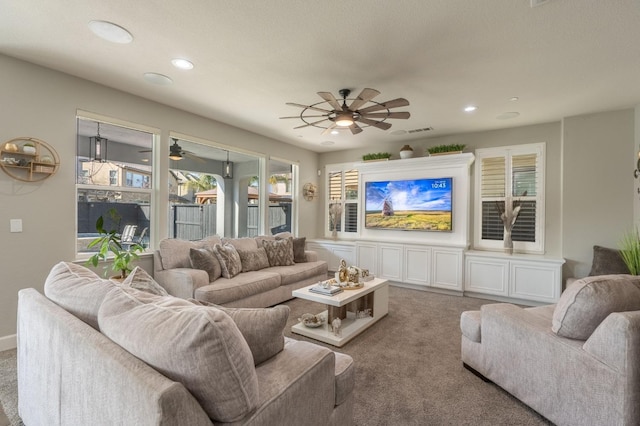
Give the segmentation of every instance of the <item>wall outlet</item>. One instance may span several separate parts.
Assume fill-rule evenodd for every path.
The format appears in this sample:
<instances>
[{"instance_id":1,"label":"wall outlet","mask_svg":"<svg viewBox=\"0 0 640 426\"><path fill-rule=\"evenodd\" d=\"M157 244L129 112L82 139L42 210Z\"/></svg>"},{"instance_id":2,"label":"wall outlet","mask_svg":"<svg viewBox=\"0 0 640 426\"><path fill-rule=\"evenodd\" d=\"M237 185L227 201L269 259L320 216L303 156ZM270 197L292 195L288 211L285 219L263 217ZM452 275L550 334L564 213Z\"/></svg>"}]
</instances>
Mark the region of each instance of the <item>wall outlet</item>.
<instances>
[{"instance_id":1,"label":"wall outlet","mask_svg":"<svg viewBox=\"0 0 640 426\"><path fill-rule=\"evenodd\" d=\"M10 219L10 232L15 233L23 232L22 231L22 220L20 219Z\"/></svg>"}]
</instances>

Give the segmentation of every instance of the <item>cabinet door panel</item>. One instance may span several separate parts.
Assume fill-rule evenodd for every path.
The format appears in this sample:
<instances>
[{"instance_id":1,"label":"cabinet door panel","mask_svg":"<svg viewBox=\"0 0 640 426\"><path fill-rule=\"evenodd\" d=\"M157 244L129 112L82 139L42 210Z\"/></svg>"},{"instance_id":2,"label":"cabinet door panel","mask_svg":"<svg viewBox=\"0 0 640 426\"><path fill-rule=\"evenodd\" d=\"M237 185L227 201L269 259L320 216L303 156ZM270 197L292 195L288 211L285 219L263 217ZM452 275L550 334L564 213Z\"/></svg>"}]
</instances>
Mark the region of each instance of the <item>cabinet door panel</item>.
<instances>
[{"instance_id":1,"label":"cabinet door panel","mask_svg":"<svg viewBox=\"0 0 640 426\"><path fill-rule=\"evenodd\" d=\"M462 278L461 274L462 270L462 252L458 251L437 249L434 248L432 257L433 273L432 286L436 287L462 291Z\"/></svg>"},{"instance_id":2,"label":"cabinet door panel","mask_svg":"<svg viewBox=\"0 0 640 426\"><path fill-rule=\"evenodd\" d=\"M507 296L508 291L509 265L509 261L503 261L478 258L472 258L468 257L466 261L465 276L465 290Z\"/></svg>"},{"instance_id":3,"label":"cabinet door panel","mask_svg":"<svg viewBox=\"0 0 640 426\"><path fill-rule=\"evenodd\" d=\"M431 257L431 250L427 248L413 247L405 247L404 255L405 259L405 266L404 281L408 283L423 285L429 285L430 281Z\"/></svg>"},{"instance_id":4,"label":"cabinet door panel","mask_svg":"<svg viewBox=\"0 0 640 426\"><path fill-rule=\"evenodd\" d=\"M364 269L368 269L371 274L378 275L377 260L377 246L373 244L358 244L356 247L357 262L357 266Z\"/></svg>"},{"instance_id":5,"label":"cabinet door panel","mask_svg":"<svg viewBox=\"0 0 640 426\"><path fill-rule=\"evenodd\" d=\"M530 300L554 303L558 300L560 293L561 278L560 273L560 267L546 266L537 263L525 262L512 262L511 267L511 275L510 296Z\"/></svg>"},{"instance_id":6,"label":"cabinet door panel","mask_svg":"<svg viewBox=\"0 0 640 426\"><path fill-rule=\"evenodd\" d=\"M397 281L402 281L401 271L402 259L402 246L379 245L380 272L380 277L390 280Z\"/></svg>"}]
</instances>

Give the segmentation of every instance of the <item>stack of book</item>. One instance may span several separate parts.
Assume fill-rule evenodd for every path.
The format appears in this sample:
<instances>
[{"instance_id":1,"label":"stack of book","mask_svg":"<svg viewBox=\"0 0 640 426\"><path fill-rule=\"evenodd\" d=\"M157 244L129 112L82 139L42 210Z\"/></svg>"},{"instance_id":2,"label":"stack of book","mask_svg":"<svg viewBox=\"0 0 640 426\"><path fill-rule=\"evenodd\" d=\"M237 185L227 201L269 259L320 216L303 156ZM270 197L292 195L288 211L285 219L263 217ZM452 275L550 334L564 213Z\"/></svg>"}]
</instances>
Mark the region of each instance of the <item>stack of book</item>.
<instances>
[{"instance_id":1,"label":"stack of book","mask_svg":"<svg viewBox=\"0 0 640 426\"><path fill-rule=\"evenodd\" d=\"M309 289L310 292L326 295L331 296L339 293L343 291L342 289L338 287L330 286L326 288L321 285L322 284L317 284Z\"/></svg>"}]
</instances>

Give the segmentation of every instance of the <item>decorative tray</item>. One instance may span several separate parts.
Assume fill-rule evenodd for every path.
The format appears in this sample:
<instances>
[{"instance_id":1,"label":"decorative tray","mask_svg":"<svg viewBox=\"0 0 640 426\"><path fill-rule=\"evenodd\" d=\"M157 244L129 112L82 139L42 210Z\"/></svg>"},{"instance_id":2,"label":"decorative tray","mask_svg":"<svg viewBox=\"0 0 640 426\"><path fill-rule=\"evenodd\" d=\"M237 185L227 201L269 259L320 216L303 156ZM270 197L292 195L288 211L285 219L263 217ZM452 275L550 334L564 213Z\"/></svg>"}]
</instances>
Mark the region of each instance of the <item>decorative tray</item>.
<instances>
[{"instance_id":1,"label":"decorative tray","mask_svg":"<svg viewBox=\"0 0 640 426\"><path fill-rule=\"evenodd\" d=\"M305 326L311 328L316 328L322 326L325 322L324 316L320 315L315 315L308 313L304 313L298 320Z\"/></svg>"}]
</instances>

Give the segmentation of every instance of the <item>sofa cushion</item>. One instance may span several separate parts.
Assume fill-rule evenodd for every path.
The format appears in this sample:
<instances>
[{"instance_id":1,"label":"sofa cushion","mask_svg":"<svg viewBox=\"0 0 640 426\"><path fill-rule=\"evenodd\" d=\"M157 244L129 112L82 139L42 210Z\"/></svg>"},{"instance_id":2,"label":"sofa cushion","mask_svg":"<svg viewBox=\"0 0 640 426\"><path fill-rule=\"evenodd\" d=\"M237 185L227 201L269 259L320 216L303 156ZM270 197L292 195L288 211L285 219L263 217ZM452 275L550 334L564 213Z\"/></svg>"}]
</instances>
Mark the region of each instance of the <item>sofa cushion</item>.
<instances>
[{"instance_id":1,"label":"sofa cushion","mask_svg":"<svg viewBox=\"0 0 640 426\"><path fill-rule=\"evenodd\" d=\"M224 278L220 278L214 283L196 289L194 296L196 299L222 305L223 304L235 301L271 290L280 286L281 278L279 274L274 272L270 272L268 268L263 270L242 273L231 279Z\"/></svg>"},{"instance_id":2,"label":"sofa cushion","mask_svg":"<svg viewBox=\"0 0 640 426\"><path fill-rule=\"evenodd\" d=\"M293 238L288 238L286 239L282 239L270 241L271 240L263 240L262 243L267 253L270 266L286 266L294 264L293 245Z\"/></svg>"},{"instance_id":3,"label":"sofa cushion","mask_svg":"<svg viewBox=\"0 0 640 426\"><path fill-rule=\"evenodd\" d=\"M153 279L145 270L138 266L136 266L122 283L121 286L134 288L143 291L160 296L168 296L168 292Z\"/></svg>"},{"instance_id":4,"label":"sofa cushion","mask_svg":"<svg viewBox=\"0 0 640 426\"><path fill-rule=\"evenodd\" d=\"M229 315L235 323L248 345L252 353L255 365L258 365L274 356L284 349L284 328L288 319L290 311L289 307L285 305L280 305L270 308L236 308L226 307L194 299L188 300L196 305L211 306L221 310Z\"/></svg>"},{"instance_id":5,"label":"sofa cushion","mask_svg":"<svg viewBox=\"0 0 640 426\"><path fill-rule=\"evenodd\" d=\"M460 328L463 336L470 340L474 342L481 342L481 311L465 311L461 313L460 324Z\"/></svg>"},{"instance_id":6,"label":"sofa cushion","mask_svg":"<svg viewBox=\"0 0 640 426\"><path fill-rule=\"evenodd\" d=\"M223 277L229 279L234 277L243 271L240 257L235 247L230 244L216 244L213 250L220 264Z\"/></svg>"},{"instance_id":7,"label":"sofa cushion","mask_svg":"<svg viewBox=\"0 0 640 426\"><path fill-rule=\"evenodd\" d=\"M206 247L213 248L215 244L220 244L222 240L217 236L210 236L198 241L190 241L179 239L163 239L160 243L159 250L163 269L187 268L191 268L190 253L190 248L202 248Z\"/></svg>"},{"instance_id":8,"label":"sofa cushion","mask_svg":"<svg viewBox=\"0 0 640 426\"><path fill-rule=\"evenodd\" d=\"M100 278L97 274L83 266L68 262L58 262L50 271L45 281L44 292L49 299L92 327L98 330L98 310L106 294L115 287L115 282Z\"/></svg>"},{"instance_id":9,"label":"sofa cushion","mask_svg":"<svg viewBox=\"0 0 640 426\"><path fill-rule=\"evenodd\" d=\"M264 247L260 247L255 250L245 250L237 249L241 261L242 267L242 272L257 271L269 267L269 262L266 251Z\"/></svg>"},{"instance_id":10,"label":"sofa cushion","mask_svg":"<svg viewBox=\"0 0 640 426\"><path fill-rule=\"evenodd\" d=\"M222 422L230 422L239 420L256 407L259 399L257 378L250 349L232 319L223 311L211 307L197 306L185 300L169 297L159 297L131 289L116 288L105 296L98 318L102 332L115 342L169 378L183 384L193 395L212 419Z\"/></svg>"},{"instance_id":11,"label":"sofa cushion","mask_svg":"<svg viewBox=\"0 0 640 426\"><path fill-rule=\"evenodd\" d=\"M190 257L191 267L194 269L198 269L206 271L209 277L209 282L213 282L222 275L222 269L219 261L213 249L208 247L204 248L196 248L192 247L190 250Z\"/></svg>"},{"instance_id":12,"label":"sofa cushion","mask_svg":"<svg viewBox=\"0 0 640 426\"><path fill-rule=\"evenodd\" d=\"M587 277L577 281L566 289L562 294L554 310L552 324L552 331L561 336L581 340L586 340L606 317L613 312L622 312L640 309L640 277L628 275L603 275L601 276Z\"/></svg>"},{"instance_id":13,"label":"sofa cushion","mask_svg":"<svg viewBox=\"0 0 640 426\"><path fill-rule=\"evenodd\" d=\"M230 244L234 246L238 250L243 250L248 251L255 250L259 247L255 238L244 237L240 238L227 238L223 239L222 244Z\"/></svg>"},{"instance_id":14,"label":"sofa cushion","mask_svg":"<svg viewBox=\"0 0 640 426\"><path fill-rule=\"evenodd\" d=\"M629 274L630 272L623 259L619 250L593 245L593 257L591 270L589 276L620 274Z\"/></svg>"},{"instance_id":15,"label":"sofa cushion","mask_svg":"<svg viewBox=\"0 0 640 426\"><path fill-rule=\"evenodd\" d=\"M268 271L278 273L281 278L281 285L286 285L296 283L320 275L326 277L328 269L327 263L323 261L316 261L314 262L298 263L288 266L269 267Z\"/></svg>"}]
</instances>

